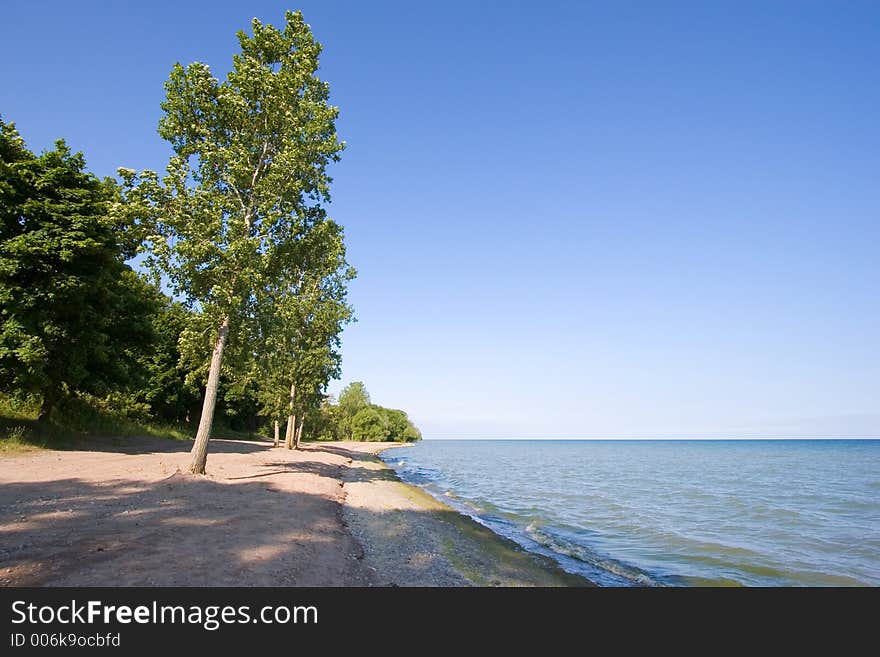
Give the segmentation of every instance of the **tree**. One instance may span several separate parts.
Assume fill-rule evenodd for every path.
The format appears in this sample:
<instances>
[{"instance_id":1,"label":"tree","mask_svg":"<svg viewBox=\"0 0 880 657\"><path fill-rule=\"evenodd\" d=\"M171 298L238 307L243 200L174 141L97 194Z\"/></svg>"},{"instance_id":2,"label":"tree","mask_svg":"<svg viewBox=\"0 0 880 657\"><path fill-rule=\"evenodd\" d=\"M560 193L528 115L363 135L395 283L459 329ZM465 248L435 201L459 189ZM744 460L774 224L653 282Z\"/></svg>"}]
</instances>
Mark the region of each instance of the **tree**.
<instances>
[{"instance_id":1,"label":"tree","mask_svg":"<svg viewBox=\"0 0 880 657\"><path fill-rule=\"evenodd\" d=\"M290 373L293 382L298 391L296 408L298 421L294 423L293 446L298 449L306 415L321 405L329 381L341 375L340 333L342 326L352 320L352 309L345 301L347 281L354 276L354 272L343 260L327 279L330 283L322 287L322 292L312 307L297 341Z\"/></svg>"},{"instance_id":2,"label":"tree","mask_svg":"<svg viewBox=\"0 0 880 657\"><path fill-rule=\"evenodd\" d=\"M185 383L187 372L181 363L180 338L188 323L190 312L181 304L161 295L156 295L161 297L161 303L156 314L152 318L155 336L155 341L148 353L143 356L145 367L148 373L148 380L141 389L140 398L149 405L153 416L160 419L172 422L189 421L190 412L194 411L199 401L198 391L193 385Z\"/></svg>"},{"instance_id":3,"label":"tree","mask_svg":"<svg viewBox=\"0 0 880 657\"><path fill-rule=\"evenodd\" d=\"M126 232L108 218L108 209L116 194L115 184L86 172L83 154L73 154L62 139L56 142L54 149L36 156L27 149L14 124L0 122L0 333L0 387L18 394L38 395L42 398L41 419L48 418L54 406L68 393L104 394L137 381L143 373L140 356L153 337L150 316L156 311L157 295L124 261L132 253Z\"/></svg>"},{"instance_id":4,"label":"tree","mask_svg":"<svg viewBox=\"0 0 880 657\"><path fill-rule=\"evenodd\" d=\"M385 423L388 428L388 439L393 441L402 442L409 442L421 439L421 433L412 423L405 412L401 410L378 407L380 411L385 417Z\"/></svg>"},{"instance_id":5,"label":"tree","mask_svg":"<svg viewBox=\"0 0 880 657\"><path fill-rule=\"evenodd\" d=\"M231 382L224 387L221 380L221 389L224 389L222 408L228 425L232 429L238 431L247 431L250 435L256 431L260 415L259 401L256 394L256 382L251 381L243 382L239 381Z\"/></svg>"},{"instance_id":6,"label":"tree","mask_svg":"<svg viewBox=\"0 0 880 657\"><path fill-rule=\"evenodd\" d=\"M338 397L338 405L344 412L354 414L362 408L370 405L370 396L363 382L356 381L351 383L342 390Z\"/></svg>"},{"instance_id":7,"label":"tree","mask_svg":"<svg viewBox=\"0 0 880 657\"><path fill-rule=\"evenodd\" d=\"M354 381L347 386L339 393L338 402L342 434L349 440L356 440L353 433L352 420L358 412L370 405L370 397L363 383L359 381Z\"/></svg>"},{"instance_id":8,"label":"tree","mask_svg":"<svg viewBox=\"0 0 880 657\"><path fill-rule=\"evenodd\" d=\"M383 413L375 407L371 406L367 406L360 409L352 418L350 422L351 430L351 439L361 441L385 441L389 435L390 429Z\"/></svg>"},{"instance_id":9,"label":"tree","mask_svg":"<svg viewBox=\"0 0 880 657\"><path fill-rule=\"evenodd\" d=\"M256 357L256 366L253 377L257 380L263 415L281 421L287 416L285 443L288 448L297 447L306 412L319 406L329 380L339 376L341 369L340 340L339 335L344 325L353 320L353 309L346 303L347 283L356 275L345 259L345 248L341 226L330 220L324 220L315 224L307 236L299 242L297 256L290 261L297 263L299 270L296 275L282 278L266 288L256 299L257 329L252 333L261 337L252 350Z\"/></svg>"},{"instance_id":10,"label":"tree","mask_svg":"<svg viewBox=\"0 0 880 657\"><path fill-rule=\"evenodd\" d=\"M271 282L296 273L288 259L315 222L324 219L323 203L329 200L328 164L338 160L343 144L338 140L335 125L338 109L328 104L329 85L316 76L321 48L299 12L286 12L286 25L280 30L253 19L253 36L238 32L241 51L233 57L232 69L222 83L212 76L208 66L197 62L184 67L176 63L167 82L159 134L171 143L174 153L161 180L155 172L120 169L126 193L119 210L142 227L150 256L147 261L156 274L165 274L176 292L185 297L188 305L200 312L182 343L209 362L202 412L192 451L191 473L204 473L221 369L228 339L238 339L254 308L255 296Z\"/></svg>"},{"instance_id":11,"label":"tree","mask_svg":"<svg viewBox=\"0 0 880 657\"><path fill-rule=\"evenodd\" d=\"M310 409L306 415L306 425L308 430L303 433L311 439L333 441L343 439L340 427L338 406L333 402L330 396L325 395L317 408Z\"/></svg>"},{"instance_id":12,"label":"tree","mask_svg":"<svg viewBox=\"0 0 880 657\"><path fill-rule=\"evenodd\" d=\"M349 422L351 432L350 439L360 441L384 441L409 442L421 439L421 434L403 411L371 404L361 407Z\"/></svg>"},{"instance_id":13,"label":"tree","mask_svg":"<svg viewBox=\"0 0 880 657\"><path fill-rule=\"evenodd\" d=\"M370 403L370 396L362 382L355 382L345 387L339 397L340 403L333 403L332 397L322 393L318 393L297 402L297 418L303 418L310 427L308 431L302 431L302 435L315 440L328 440L383 441L410 442L420 440L422 435L404 411L384 407ZM300 400L300 388L297 387L297 399Z\"/></svg>"},{"instance_id":14,"label":"tree","mask_svg":"<svg viewBox=\"0 0 880 657\"><path fill-rule=\"evenodd\" d=\"M405 430L401 437L403 442L413 442L418 441L422 439L422 435L419 429L415 425L410 422L408 427Z\"/></svg>"},{"instance_id":15,"label":"tree","mask_svg":"<svg viewBox=\"0 0 880 657\"><path fill-rule=\"evenodd\" d=\"M338 405L324 405L323 431L327 435L333 434L357 441L374 441L389 440L403 442L421 440L421 434L403 410L385 408L371 403L370 396L362 382L356 381L347 386L340 392ZM336 424L335 432L327 430L327 424Z\"/></svg>"}]
</instances>

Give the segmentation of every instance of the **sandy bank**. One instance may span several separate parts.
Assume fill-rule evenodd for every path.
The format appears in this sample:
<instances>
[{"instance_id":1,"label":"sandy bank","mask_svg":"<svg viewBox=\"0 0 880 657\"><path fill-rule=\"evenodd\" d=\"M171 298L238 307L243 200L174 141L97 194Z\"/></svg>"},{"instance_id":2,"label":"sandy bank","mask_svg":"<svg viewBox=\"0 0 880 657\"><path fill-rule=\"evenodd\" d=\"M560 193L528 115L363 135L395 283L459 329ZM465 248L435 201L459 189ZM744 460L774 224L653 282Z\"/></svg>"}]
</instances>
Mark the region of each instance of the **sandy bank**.
<instances>
[{"instance_id":1,"label":"sandy bank","mask_svg":"<svg viewBox=\"0 0 880 657\"><path fill-rule=\"evenodd\" d=\"M301 452L273 448L266 442L212 440L207 477L181 475L188 463L190 443L147 438L91 441L87 450L39 451L0 458L0 586L206 586L569 585L586 583L557 569L551 562L529 555L420 491L397 480L393 472L372 455L386 446L366 443L308 443Z\"/></svg>"}]
</instances>

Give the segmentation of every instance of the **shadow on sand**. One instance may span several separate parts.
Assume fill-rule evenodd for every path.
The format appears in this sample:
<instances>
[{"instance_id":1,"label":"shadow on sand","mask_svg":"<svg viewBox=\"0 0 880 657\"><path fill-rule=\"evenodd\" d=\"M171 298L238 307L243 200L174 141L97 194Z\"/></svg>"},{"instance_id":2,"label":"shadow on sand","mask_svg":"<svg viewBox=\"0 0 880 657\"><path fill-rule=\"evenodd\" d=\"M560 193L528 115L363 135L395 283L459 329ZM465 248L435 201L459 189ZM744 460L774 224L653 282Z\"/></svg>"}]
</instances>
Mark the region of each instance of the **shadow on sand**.
<instances>
[{"instance_id":1,"label":"shadow on sand","mask_svg":"<svg viewBox=\"0 0 880 657\"><path fill-rule=\"evenodd\" d=\"M486 529L452 511L399 510L377 513L358 509L360 524L371 527L375 539L370 550L397 551L385 574L364 562L365 552L348 527L340 492L343 482L363 482L397 480L391 469L328 464L308 457L309 452L323 452L358 462L372 460L372 456L335 445L311 443L291 462L273 458L248 465L254 473L218 479L177 474L158 481L134 480L115 474L103 481L72 477L36 482L16 482L14 473L7 472L0 490L0 586L352 586L385 585L397 581L420 584L467 584L467 580L437 578L450 543L471 541L457 557L462 563L473 562L473 572L503 567L515 574L531 558L500 542ZM157 439L141 439L116 445L101 441L96 451L139 454L188 451L191 443ZM271 443L212 439L211 453L249 454L272 449ZM311 493L288 490L286 475L319 477ZM390 573L399 563L407 570L398 577Z\"/></svg>"}]
</instances>

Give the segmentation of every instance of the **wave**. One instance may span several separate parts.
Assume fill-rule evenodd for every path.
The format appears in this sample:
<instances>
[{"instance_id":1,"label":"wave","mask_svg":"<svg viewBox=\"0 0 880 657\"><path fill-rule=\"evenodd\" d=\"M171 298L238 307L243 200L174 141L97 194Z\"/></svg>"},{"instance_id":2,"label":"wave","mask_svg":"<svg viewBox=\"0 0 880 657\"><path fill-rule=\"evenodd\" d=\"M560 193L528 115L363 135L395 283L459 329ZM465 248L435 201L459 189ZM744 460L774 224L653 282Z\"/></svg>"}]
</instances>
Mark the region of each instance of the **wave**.
<instances>
[{"instance_id":1,"label":"wave","mask_svg":"<svg viewBox=\"0 0 880 657\"><path fill-rule=\"evenodd\" d=\"M633 586L642 586L653 587L667 585L662 581L635 567L601 555L582 544L561 537L539 526L538 521L532 521L525 528L525 532L532 540L554 552L558 555L577 560L590 567L590 571L594 576L598 572L602 574L603 581L608 575L622 579L623 583ZM614 584L620 585L621 581Z\"/></svg>"},{"instance_id":2,"label":"wave","mask_svg":"<svg viewBox=\"0 0 880 657\"><path fill-rule=\"evenodd\" d=\"M403 481L418 486L437 499L453 507L457 511L505 538L512 540L529 552L552 558L567 572L583 576L601 586L666 586L668 583L635 567L600 554L584 544L562 536L561 530L544 527L542 519L525 517L500 509L487 500L465 500L453 492L438 470L414 464L402 458L393 460L389 458L386 462L394 468Z\"/></svg>"},{"instance_id":3,"label":"wave","mask_svg":"<svg viewBox=\"0 0 880 657\"><path fill-rule=\"evenodd\" d=\"M880 443L829 446L772 441L752 444L700 443L683 444L521 441L516 443L435 441L383 456L403 478L500 535L515 541L527 551L550 557L568 571L609 586L684 586L876 585L880 580L878 556L880 507L876 496ZM787 458L784 469L775 460Z\"/></svg>"}]
</instances>

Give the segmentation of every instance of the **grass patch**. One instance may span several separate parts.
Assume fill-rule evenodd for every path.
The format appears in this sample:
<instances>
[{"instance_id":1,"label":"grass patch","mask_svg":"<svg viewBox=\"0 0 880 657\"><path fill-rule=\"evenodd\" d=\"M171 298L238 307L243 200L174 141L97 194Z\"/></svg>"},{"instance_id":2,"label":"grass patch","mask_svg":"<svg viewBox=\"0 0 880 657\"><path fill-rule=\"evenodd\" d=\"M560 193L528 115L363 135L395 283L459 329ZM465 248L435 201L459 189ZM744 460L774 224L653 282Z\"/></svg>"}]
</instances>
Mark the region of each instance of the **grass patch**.
<instances>
[{"instance_id":1,"label":"grass patch","mask_svg":"<svg viewBox=\"0 0 880 657\"><path fill-rule=\"evenodd\" d=\"M32 439L29 435L29 431L27 427L23 425L16 425L0 430L0 454L14 454L36 450L45 447L46 445Z\"/></svg>"},{"instance_id":2,"label":"grass patch","mask_svg":"<svg viewBox=\"0 0 880 657\"><path fill-rule=\"evenodd\" d=\"M222 422L219 413L215 418L211 436L213 438L237 440L270 440L268 436L257 433L244 430L238 430L231 428ZM196 427L193 427L192 431L188 436L188 440L194 437ZM282 435L282 443L283 441L283 433Z\"/></svg>"},{"instance_id":3,"label":"grass patch","mask_svg":"<svg viewBox=\"0 0 880 657\"><path fill-rule=\"evenodd\" d=\"M178 426L128 418L100 405L99 401L86 397L70 399L53 411L49 419L37 420L40 404L31 399L19 399L0 396L0 454L12 454L45 449L69 449L80 444L90 436L113 436L122 439L128 436L146 436L178 440L192 439L193 429L187 426Z\"/></svg>"},{"instance_id":4,"label":"grass patch","mask_svg":"<svg viewBox=\"0 0 880 657\"><path fill-rule=\"evenodd\" d=\"M129 409L119 410L106 400L84 395L67 399L54 410L49 419L37 420L40 408L39 400L15 398L0 396L0 455L13 454L44 449L62 449L81 448L93 436L112 437L114 444L123 445L126 437L143 436L174 440L189 441L195 436L196 424L172 424L157 422L146 417L129 417ZM212 438L247 440L268 439L251 432L232 429L218 415L214 423Z\"/></svg>"}]
</instances>

